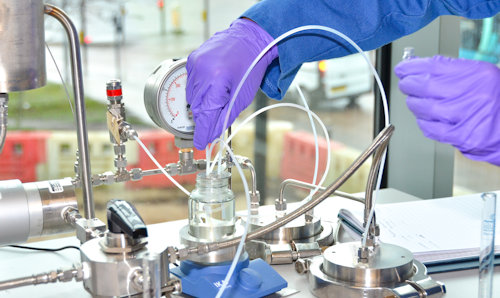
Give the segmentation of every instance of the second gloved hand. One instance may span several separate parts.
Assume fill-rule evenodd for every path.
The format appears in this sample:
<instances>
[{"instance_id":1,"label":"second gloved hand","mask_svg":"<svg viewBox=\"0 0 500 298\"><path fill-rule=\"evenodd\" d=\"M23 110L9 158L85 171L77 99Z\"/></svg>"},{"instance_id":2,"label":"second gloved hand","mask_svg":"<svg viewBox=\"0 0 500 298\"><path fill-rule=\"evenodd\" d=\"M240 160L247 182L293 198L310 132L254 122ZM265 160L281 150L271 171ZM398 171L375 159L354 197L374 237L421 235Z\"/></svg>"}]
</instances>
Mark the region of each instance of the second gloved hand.
<instances>
[{"instance_id":1,"label":"second gloved hand","mask_svg":"<svg viewBox=\"0 0 500 298\"><path fill-rule=\"evenodd\" d=\"M267 32L252 21L247 19L238 19L232 23L229 28L216 34L189 55L186 66L188 74L186 90L187 100L191 107L195 123L194 142L195 148L204 149L208 143L219 137L222 133L225 118L228 111L229 103L239 83L249 66L258 55L273 39ZM228 127L236 118L252 101L261 83L267 67L278 55L277 47L273 47L270 51L266 53L256 65L241 88L230 114Z\"/></svg>"},{"instance_id":2,"label":"second gloved hand","mask_svg":"<svg viewBox=\"0 0 500 298\"><path fill-rule=\"evenodd\" d=\"M408 95L407 104L410 110L415 114L418 124L425 136L438 141L451 144L459 150L467 157L474 160L485 161L500 166L500 70L495 65L480 61L435 56L431 58L417 58L401 62L395 68L396 75L400 78L399 86L402 92Z\"/></svg>"}]
</instances>

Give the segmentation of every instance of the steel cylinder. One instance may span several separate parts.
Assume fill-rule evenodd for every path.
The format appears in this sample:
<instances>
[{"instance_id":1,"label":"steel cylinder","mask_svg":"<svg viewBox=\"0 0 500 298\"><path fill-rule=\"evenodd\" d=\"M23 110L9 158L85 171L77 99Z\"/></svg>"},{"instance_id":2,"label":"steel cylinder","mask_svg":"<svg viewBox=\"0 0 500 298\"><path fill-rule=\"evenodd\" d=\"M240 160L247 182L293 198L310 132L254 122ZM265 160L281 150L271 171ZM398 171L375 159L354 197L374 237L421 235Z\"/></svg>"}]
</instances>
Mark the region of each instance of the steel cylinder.
<instances>
[{"instance_id":1,"label":"steel cylinder","mask_svg":"<svg viewBox=\"0 0 500 298\"><path fill-rule=\"evenodd\" d=\"M44 20L44 5L42 0L2 0L0 3L0 93L5 93L15 91L22 91L41 87L46 84L45 51Z\"/></svg>"},{"instance_id":2,"label":"steel cylinder","mask_svg":"<svg viewBox=\"0 0 500 298\"><path fill-rule=\"evenodd\" d=\"M65 179L27 183L23 183L19 180L12 180L0 181L0 245L20 243L26 242L29 238L68 232L73 229L71 225L66 222L63 216L64 211L69 207L77 209L77 203L74 186L71 182L70 177Z\"/></svg>"}]
</instances>

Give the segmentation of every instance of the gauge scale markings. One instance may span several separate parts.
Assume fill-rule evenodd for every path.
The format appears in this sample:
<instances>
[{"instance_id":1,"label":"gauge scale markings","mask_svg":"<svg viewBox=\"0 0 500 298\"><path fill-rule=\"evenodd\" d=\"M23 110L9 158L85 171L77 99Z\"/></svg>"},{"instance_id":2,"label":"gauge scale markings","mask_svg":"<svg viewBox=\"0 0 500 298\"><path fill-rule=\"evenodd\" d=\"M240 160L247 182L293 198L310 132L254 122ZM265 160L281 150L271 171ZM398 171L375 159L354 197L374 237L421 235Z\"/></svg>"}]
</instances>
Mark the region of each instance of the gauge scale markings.
<instances>
[{"instance_id":1,"label":"gauge scale markings","mask_svg":"<svg viewBox=\"0 0 500 298\"><path fill-rule=\"evenodd\" d=\"M185 72L178 75L179 71L185 71L185 69L178 69L173 72L177 76L172 76L166 79L162 94L160 94L161 101L170 115L166 120L168 119L168 123L175 129L183 131L188 131L192 132L194 128L192 124L192 116L187 107L185 96L185 88L187 77L187 73Z\"/></svg>"},{"instance_id":2,"label":"gauge scale markings","mask_svg":"<svg viewBox=\"0 0 500 298\"><path fill-rule=\"evenodd\" d=\"M193 139L194 123L190 107L187 103L185 90L187 81L186 59L173 61L173 60L164 61L161 65L149 78L145 89L145 102L148 113L153 120L161 127L172 133L176 136L185 139Z\"/></svg>"}]
</instances>

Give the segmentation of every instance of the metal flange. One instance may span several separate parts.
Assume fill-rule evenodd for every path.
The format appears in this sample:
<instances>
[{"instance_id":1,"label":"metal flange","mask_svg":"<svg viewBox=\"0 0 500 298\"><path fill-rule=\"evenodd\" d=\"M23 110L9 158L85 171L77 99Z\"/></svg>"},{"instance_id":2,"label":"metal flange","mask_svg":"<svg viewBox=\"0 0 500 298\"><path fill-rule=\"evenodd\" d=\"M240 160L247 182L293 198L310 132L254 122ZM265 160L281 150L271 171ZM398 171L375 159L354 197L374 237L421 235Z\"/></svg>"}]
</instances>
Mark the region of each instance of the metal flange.
<instances>
[{"instance_id":1,"label":"metal flange","mask_svg":"<svg viewBox=\"0 0 500 298\"><path fill-rule=\"evenodd\" d=\"M298 243L306 243L317 242L321 246L328 246L333 244L334 241L332 225L326 222L322 222L320 218L315 216L310 220L306 220L305 216L301 216L282 227L281 227L263 236L260 240L264 241L269 244L279 244L295 242ZM258 229L276 220L274 210L271 212L265 212L261 207L258 217L251 218L250 227L251 231Z\"/></svg>"},{"instance_id":2,"label":"metal flange","mask_svg":"<svg viewBox=\"0 0 500 298\"><path fill-rule=\"evenodd\" d=\"M195 262L208 265L231 261L234 257L238 246L232 246L234 247L225 248L199 255L194 254L189 256L187 259ZM189 229L189 224L180 229L180 235L181 243L189 247L196 246L202 244L207 244L213 242L209 240L196 237L190 234ZM244 228L238 221L235 225L235 232L232 234L225 235L221 237L218 241L222 241L233 238L239 237L243 236Z\"/></svg>"},{"instance_id":3,"label":"metal flange","mask_svg":"<svg viewBox=\"0 0 500 298\"><path fill-rule=\"evenodd\" d=\"M318 297L440 297L446 292L443 284L433 280L428 276L424 265L414 259L410 251L399 246L383 243L375 247L366 263L358 261L357 253L360 246L359 241L335 245L327 249L322 256L314 257L309 266L308 278L311 292Z\"/></svg>"}]
</instances>

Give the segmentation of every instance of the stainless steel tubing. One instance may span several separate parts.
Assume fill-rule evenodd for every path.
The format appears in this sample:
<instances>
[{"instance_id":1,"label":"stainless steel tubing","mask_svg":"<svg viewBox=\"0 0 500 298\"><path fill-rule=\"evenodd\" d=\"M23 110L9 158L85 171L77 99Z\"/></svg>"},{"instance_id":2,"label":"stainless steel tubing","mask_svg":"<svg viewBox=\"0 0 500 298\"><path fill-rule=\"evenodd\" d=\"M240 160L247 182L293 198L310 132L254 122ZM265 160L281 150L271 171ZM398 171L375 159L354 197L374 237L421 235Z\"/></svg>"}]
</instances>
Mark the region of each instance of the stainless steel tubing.
<instances>
[{"instance_id":1,"label":"stainless steel tubing","mask_svg":"<svg viewBox=\"0 0 500 298\"><path fill-rule=\"evenodd\" d=\"M33 89L46 85L44 17L44 7L43 0L2 0L0 3L0 93Z\"/></svg>"},{"instance_id":2,"label":"stainless steel tubing","mask_svg":"<svg viewBox=\"0 0 500 298\"><path fill-rule=\"evenodd\" d=\"M365 226L369 224L373 226L369 231L370 235L374 231L376 224L376 219L374 214L370 224L368 220L373 204L373 191L375 190L376 186L379 169L381 165L382 159L386 151L387 145L387 144L378 148L373 157L372 163L368 177L366 189L365 194L364 222Z\"/></svg>"},{"instance_id":3,"label":"stainless steel tubing","mask_svg":"<svg viewBox=\"0 0 500 298\"><path fill-rule=\"evenodd\" d=\"M316 185L305 182L293 179L286 179L281 183L279 196L278 201L279 199L279 203L283 203L284 197L284 192L286 187L289 186L294 186L306 189L313 190L318 186ZM347 193L340 191L334 191L333 195L353 200L364 204L365 200L362 198L357 197L348 193ZM320 193L326 190L326 187L321 187L318 189L318 193Z\"/></svg>"},{"instance_id":4,"label":"stainless steel tubing","mask_svg":"<svg viewBox=\"0 0 500 298\"><path fill-rule=\"evenodd\" d=\"M35 276L29 276L31 277L26 277L9 280L0 282L0 291L16 288L26 286L38 284Z\"/></svg>"},{"instance_id":5,"label":"stainless steel tubing","mask_svg":"<svg viewBox=\"0 0 500 298\"><path fill-rule=\"evenodd\" d=\"M243 161L243 165L248 168L251 174L252 186L251 193L254 195L258 194L257 193L257 187L256 172L254 167L252 163L249 159L247 159Z\"/></svg>"},{"instance_id":6,"label":"stainless steel tubing","mask_svg":"<svg viewBox=\"0 0 500 298\"><path fill-rule=\"evenodd\" d=\"M7 132L7 128L8 108L8 94L6 93L0 93L0 154L3 150L3 149Z\"/></svg>"},{"instance_id":7,"label":"stainless steel tubing","mask_svg":"<svg viewBox=\"0 0 500 298\"><path fill-rule=\"evenodd\" d=\"M284 225L297 218L311 209L327 198L358 170L361 165L381 146L385 146L388 142L394 131L394 125L389 125L382 130L372 143L351 165L344 173L331 184L327 188L322 194L314 196L311 200L287 215L278 219L266 226L260 228L248 234L246 241L253 240L258 238ZM234 238L229 240L217 243L213 243L196 247L190 247L183 253L192 254L204 253L237 245L239 244L241 238Z\"/></svg>"},{"instance_id":8,"label":"stainless steel tubing","mask_svg":"<svg viewBox=\"0 0 500 298\"><path fill-rule=\"evenodd\" d=\"M70 47L72 74L73 90L75 103L78 145L80 165L80 178L82 182L83 199L84 207L84 214L85 218L90 219L94 218L95 214L93 196L91 177L91 172L88 141L88 137L86 123L86 115L84 99L82 67L78 34L74 25L70 18L60 9L50 4L45 4L45 13L55 18L62 24L68 35Z\"/></svg>"},{"instance_id":9,"label":"stainless steel tubing","mask_svg":"<svg viewBox=\"0 0 500 298\"><path fill-rule=\"evenodd\" d=\"M81 265L75 265L71 268L66 270L56 270L46 273L19 278L0 282L0 291L21 287L26 286L59 282L69 282L73 280L82 281L83 277L83 270Z\"/></svg>"},{"instance_id":10,"label":"stainless steel tubing","mask_svg":"<svg viewBox=\"0 0 500 298\"><path fill-rule=\"evenodd\" d=\"M152 169L148 170L143 170L142 173L142 177L155 175L162 174L162 171L158 169ZM169 172L168 168L164 168L165 170L165 171Z\"/></svg>"}]
</instances>

